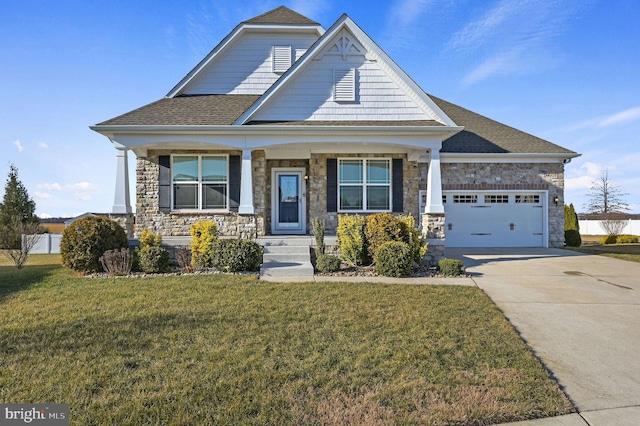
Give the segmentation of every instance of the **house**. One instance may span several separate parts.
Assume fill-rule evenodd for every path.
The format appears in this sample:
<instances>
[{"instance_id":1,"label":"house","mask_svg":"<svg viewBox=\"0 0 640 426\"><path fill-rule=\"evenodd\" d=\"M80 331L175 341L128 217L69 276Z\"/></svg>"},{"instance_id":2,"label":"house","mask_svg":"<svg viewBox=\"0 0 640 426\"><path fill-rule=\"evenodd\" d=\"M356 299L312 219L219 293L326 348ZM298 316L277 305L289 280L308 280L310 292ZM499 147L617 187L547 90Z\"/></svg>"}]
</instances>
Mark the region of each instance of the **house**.
<instances>
[{"instance_id":1,"label":"house","mask_svg":"<svg viewBox=\"0 0 640 426\"><path fill-rule=\"evenodd\" d=\"M310 234L310 219L324 216L329 234L336 231L339 214L385 212L413 214L430 240L430 250L446 246L562 246L564 242L563 217L564 165L579 154L427 94L353 21L344 14L328 29L283 6L239 24L162 99L91 127L111 140L117 152L116 196L112 216L122 215L126 223L132 218L128 189L127 157L131 151L137 156L136 185L136 226L168 236L188 236L190 225L199 220L214 219L223 235L254 236L282 234Z\"/></svg>"}]
</instances>

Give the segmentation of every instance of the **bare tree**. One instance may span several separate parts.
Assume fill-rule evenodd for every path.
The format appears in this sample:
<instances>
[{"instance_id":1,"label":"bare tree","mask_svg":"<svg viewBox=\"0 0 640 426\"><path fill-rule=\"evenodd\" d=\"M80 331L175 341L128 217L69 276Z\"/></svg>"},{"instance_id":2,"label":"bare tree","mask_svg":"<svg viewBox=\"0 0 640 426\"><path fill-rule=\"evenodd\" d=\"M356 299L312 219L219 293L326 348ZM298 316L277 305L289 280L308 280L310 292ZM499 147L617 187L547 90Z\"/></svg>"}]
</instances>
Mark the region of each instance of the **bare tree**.
<instances>
[{"instance_id":1,"label":"bare tree","mask_svg":"<svg viewBox=\"0 0 640 426\"><path fill-rule=\"evenodd\" d=\"M14 216L9 223L0 229L0 246L3 250L4 255L11 260L18 269L22 269L27 260L29 254L41 237L44 230L40 224L36 223L23 223L20 216ZM17 239L22 241L20 247L14 246Z\"/></svg>"},{"instance_id":2,"label":"bare tree","mask_svg":"<svg viewBox=\"0 0 640 426\"><path fill-rule=\"evenodd\" d=\"M624 201L624 197L629 194L621 192L620 188L609 179L607 168L602 173L598 180L592 182L592 186L588 195L590 200L586 206L589 213L603 216L611 214L619 214L629 210L628 204Z\"/></svg>"},{"instance_id":3,"label":"bare tree","mask_svg":"<svg viewBox=\"0 0 640 426\"><path fill-rule=\"evenodd\" d=\"M619 186L612 182L608 176L608 170L605 169L597 181L593 181L589 194L589 202L587 206L588 212L598 216L607 235L620 235L623 231L627 224L624 216L624 212L629 210L628 204L624 201L624 197L629 194L621 192Z\"/></svg>"}]
</instances>

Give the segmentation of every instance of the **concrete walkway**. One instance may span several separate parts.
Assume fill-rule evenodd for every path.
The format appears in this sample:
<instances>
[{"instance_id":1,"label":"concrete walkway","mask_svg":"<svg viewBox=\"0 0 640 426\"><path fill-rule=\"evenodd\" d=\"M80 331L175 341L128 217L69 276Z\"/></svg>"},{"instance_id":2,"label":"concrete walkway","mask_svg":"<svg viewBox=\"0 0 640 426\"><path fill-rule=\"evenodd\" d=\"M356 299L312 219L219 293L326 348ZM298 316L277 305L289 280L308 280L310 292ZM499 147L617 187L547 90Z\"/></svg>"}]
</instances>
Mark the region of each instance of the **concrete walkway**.
<instances>
[{"instance_id":1,"label":"concrete walkway","mask_svg":"<svg viewBox=\"0 0 640 426\"><path fill-rule=\"evenodd\" d=\"M488 294L557 379L578 410L577 414L547 419L515 423L511 425L530 426L562 425L567 426L640 425L640 264L597 256L584 255L565 250L551 249L447 249L447 257L462 259L476 284Z\"/></svg>"}]
</instances>

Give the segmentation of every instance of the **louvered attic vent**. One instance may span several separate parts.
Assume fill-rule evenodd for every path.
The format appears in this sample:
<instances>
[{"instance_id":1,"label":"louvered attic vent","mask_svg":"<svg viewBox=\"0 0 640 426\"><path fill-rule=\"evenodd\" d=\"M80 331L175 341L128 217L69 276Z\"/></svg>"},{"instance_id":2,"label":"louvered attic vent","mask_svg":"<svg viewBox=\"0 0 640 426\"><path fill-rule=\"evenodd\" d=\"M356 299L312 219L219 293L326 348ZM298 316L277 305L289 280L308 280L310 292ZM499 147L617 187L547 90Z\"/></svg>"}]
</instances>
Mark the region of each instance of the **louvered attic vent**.
<instances>
[{"instance_id":1,"label":"louvered attic vent","mask_svg":"<svg viewBox=\"0 0 640 426\"><path fill-rule=\"evenodd\" d=\"M339 102L354 102L356 99L356 92L355 71L354 67L349 69L334 69L334 101Z\"/></svg>"},{"instance_id":2,"label":"louvered attic vent","mask_svg":"<svg viewBox=\"0 0 640 426\"><path fill-rule=\"evenodd\" d=\"M291 67L292 50L291 46L273 46L272 63L273 73L284 73Z\"/></svg>"}]
</instances>

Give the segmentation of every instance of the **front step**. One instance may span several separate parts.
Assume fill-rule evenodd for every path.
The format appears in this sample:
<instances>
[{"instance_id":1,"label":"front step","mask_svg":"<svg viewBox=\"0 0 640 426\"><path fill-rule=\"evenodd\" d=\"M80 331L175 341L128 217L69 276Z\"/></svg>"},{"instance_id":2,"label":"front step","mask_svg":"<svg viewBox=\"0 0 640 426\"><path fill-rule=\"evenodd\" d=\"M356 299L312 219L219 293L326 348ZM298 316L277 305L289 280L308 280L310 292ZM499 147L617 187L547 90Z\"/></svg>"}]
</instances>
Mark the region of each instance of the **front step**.
<instances>
[{"instance_id":1,"label":"front step","mask_svg":"<svg viewBox=\"0 0 640 426\"><path fill-rule=\"evenodd\" d=\"M309 237L290 237L286 238L270 237L261 237L257 240L264 248L263 264L260 271L260 277L265 279L283 277L307 277L312 278L314 274L314 269L310 259L310 249L313 239Z\"/></svg>"}]
</instances>

